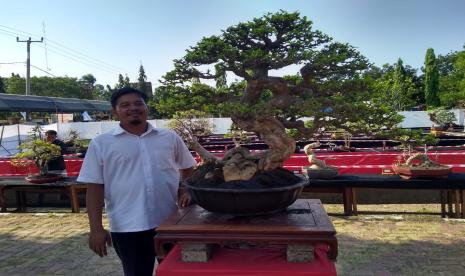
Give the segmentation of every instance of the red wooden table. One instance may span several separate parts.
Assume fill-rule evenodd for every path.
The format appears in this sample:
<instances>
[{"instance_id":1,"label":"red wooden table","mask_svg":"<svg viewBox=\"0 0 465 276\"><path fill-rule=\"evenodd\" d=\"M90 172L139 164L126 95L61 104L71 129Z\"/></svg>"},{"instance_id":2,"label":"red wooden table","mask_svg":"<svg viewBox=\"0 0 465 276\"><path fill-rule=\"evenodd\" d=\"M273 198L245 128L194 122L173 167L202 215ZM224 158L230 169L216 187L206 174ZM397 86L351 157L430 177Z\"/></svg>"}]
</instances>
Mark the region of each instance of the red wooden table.
<instances>
[{"instance_id":1,"label":"red wooden table","mask_svg":"<svg viewBox=\"0 0 465 276\"><path fill-rule=\"evenodd\" d=\"M219 275L224 276L260 275L273 276L322 276L337 275L334 263L327 259L325 245L315 247L315 258L312 262L300 263L290 263L286 261L285 250L284 246L273 246L266 248L236 249L216 247L213 250L212 257L207 263L187 263L181 261L181 246L175 246L163 261L156 269L156 276L215 276Z\"/></svg>"}]
</instances>

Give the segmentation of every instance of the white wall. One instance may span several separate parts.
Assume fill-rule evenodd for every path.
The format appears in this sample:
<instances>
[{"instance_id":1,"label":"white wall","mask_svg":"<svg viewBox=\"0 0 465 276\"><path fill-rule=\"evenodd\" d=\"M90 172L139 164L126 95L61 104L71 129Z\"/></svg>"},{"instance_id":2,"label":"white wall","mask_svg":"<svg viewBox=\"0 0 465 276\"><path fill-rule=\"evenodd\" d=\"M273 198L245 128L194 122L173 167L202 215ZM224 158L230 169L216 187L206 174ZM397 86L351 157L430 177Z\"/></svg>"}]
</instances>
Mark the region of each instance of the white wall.
<instances>
[{"instance_id":1,"label":"white wall","mask_svg":"<svg viewBox=\"0 0 465 276\"><path fill-rule=\"evenodd\" d=\"M403 128L430 127L435 124L429 119L428 111L404 111L398 113L405 117L403 121L401 122L400 126ZM463 126L464 124L464 111L461 109L453 109L449 111L453 112L456 118L455 124Z\"/></svg>"},{"instance_id":2,"label":"white wall","mask_svg":"<svg viewBox=\"0 0 465 276\"><path fill-rule=\"evenodd\" d=\"M119 123L116 121L104 121L102 122L79 122L52 124L43 126L43 130L55 129L58 133L58 138L62 139L66 139L69 135L70 130L75 130L82 139L91 139L97 135L109 131ZM35 125L9 125L0 127L0 133L3 128L3 133L0 150L0 156L7 156L18 152L17 147L20 140L23 141L28 138L28 133ZM434 124L429 119L429 117L426 111L406 111L404 112L400 112L405 118L400 126L404 128L426 127L430 127ZM232 123L231 118L211 118L214 128L214 134L222 134L227 133ZM459 109L450 110L456 115L456 125L464 125L464 111ZM161 128L166 128L167 122L170 120L150 120L149 122L155 126Z\"/></svg>"}]
</instances>

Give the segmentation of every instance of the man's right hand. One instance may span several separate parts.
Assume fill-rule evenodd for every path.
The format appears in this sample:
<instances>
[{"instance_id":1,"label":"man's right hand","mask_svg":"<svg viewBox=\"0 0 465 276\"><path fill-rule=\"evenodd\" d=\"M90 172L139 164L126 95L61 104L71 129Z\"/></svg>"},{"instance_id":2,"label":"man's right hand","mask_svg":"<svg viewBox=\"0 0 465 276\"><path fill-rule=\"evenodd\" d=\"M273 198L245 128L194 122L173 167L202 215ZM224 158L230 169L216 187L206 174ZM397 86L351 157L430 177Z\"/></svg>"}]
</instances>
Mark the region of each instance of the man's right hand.
<instances>
[{"instance_id":1,"label":"man's right hand","mask_svg":"<svg viewBox=\"0 0 465 276\"><path fill-rule=\"evenodd\" d=\"M107 256L107 245L112 247L112 243L110 233L106 230L102 228L103 229L95 230L91 230L91 231L89 235L89 248L101 257L106 256Z\"/></svg>"}]
</instances>

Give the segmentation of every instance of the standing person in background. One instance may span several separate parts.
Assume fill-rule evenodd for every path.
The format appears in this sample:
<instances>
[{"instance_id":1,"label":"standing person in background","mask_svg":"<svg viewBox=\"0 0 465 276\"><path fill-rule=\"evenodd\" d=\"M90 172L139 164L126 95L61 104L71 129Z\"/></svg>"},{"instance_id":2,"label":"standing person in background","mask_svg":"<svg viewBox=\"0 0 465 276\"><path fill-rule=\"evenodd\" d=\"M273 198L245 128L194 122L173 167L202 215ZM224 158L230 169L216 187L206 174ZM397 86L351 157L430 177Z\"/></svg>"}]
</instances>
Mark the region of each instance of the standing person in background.
<instances>
[{"instance_id":1,"label":"standing person in background","mask_svg":"<svg viewBox=\"0 0 465 276\"><path fill-rule=\"evenodd\" d=\"M61 155L58 157L49 161L47 165L48 167L48 172L54 174L59 174L65 176L66 174L66 170L65 163L63 155L65 152L65 143L57 138L57 132L54 130L47 130L45 133L45 138L48 142L56 145L60 147L61 151Z\"/></svg>"},{"instance_id":2,"label":"standing person in background","mask_svg":"<svg viewBox=\"0 0 465 276\"><path fill-rule=\"evenodd\" d=\"M107 255L107 245L113 245L122 262L125 275L153 275L155 259L154 238L156 229L178 206L183 207L189 205L190 197L187 192L178 192L180 178L184 179L189 176L196 162L180 137L171 130L155 128L147 122L148 110L146 103L147 95L141 91L131 88L122 88L114 92L111 98L113 111L120 121L119 125L110 132L99 135L91 141L78 178L79 182L87 183L87 210L90 224L89 247L101 257ZM104 201L110 226L110 233L102 226L102 209Z\"/></svg>"}]
</instances>

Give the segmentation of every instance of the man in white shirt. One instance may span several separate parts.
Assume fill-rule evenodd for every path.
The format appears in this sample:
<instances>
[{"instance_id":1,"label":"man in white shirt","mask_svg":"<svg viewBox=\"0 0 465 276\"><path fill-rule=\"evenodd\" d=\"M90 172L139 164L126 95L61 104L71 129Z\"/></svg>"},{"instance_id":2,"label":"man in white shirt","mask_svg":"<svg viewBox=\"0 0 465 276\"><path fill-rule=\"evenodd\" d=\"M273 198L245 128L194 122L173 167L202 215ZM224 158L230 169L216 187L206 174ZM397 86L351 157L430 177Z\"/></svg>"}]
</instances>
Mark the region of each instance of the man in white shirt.
<instances>
[{"instance_id":1,"label":"man in white shirt","mask_svg":"<svg viewBox=\"0 0 465 276\"><path fill-rule=\"evenodd\" d=\"M180 176L183 179L189 176L196 162L179 136L170 130L155 128L147 122L148 109L146 103L147 96L139 90L131 88L123 88L114 92L111 99L113 110L121 124L110 132L99 135L93 139L89 146L78 178L79 182L87 183L87 208L90 224L89 247L101 257L107 255L107 245L113 245L122 262L125 275L153 275L155 256L153 238L157 227L179 206L183 207L189 204L190 198L187 192L178 192ZM104 201L110 225L110 233L102 226L102 211Z\"/></svg>"}]
</instances>

